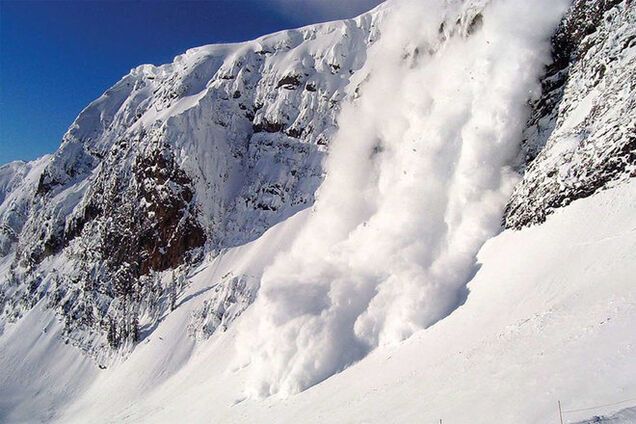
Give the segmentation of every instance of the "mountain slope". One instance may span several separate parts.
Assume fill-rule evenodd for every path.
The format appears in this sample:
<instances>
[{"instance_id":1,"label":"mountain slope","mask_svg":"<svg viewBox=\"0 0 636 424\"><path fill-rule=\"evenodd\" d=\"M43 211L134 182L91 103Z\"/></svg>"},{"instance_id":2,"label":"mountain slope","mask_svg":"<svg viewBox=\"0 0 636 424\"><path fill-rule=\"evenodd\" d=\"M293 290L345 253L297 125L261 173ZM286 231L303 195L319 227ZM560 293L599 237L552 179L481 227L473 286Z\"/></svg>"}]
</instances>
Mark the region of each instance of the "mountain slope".
<instances>
[{"instance_id":1,"label":"mountain slope","mask_svg":"<svg viewBox=\"0 0 636 424\"><path fill-rule=\"evenodd\" d=\"M5 266L10 266L0 303L7 321L14 321L42 298L68 320L66 336L91 354L98 355L106 346L127 349L139 338L137 320L153 324L175 290L176 278L156 273L199 262L204 255L254 239L272 225L310 204L322 177L321 162L325 145L335 131L337 113L353 73L364 64L366 48L377 36L375 21L382 15L382 10L351 20L286 31L241 44L202 47L188 51L166 66L139 66L86 108L69 129L58 152L33 164L8 164L1 169L2 198L0 244ZM19 183L16 174L31 173Z\"/></svg>"},{"instance_id":2,"label":"mountain slope","mask_svg":"<svg viewBox=\"0 0 636 424\"><path fill-rule=\"evenodd\" d=\"M109 421L126 422L260 422L378 422L447 421L463 423L493 422L538 423L558 421L557 400L561 400L566 411L611 404L607 407L565 414L566 422L582 421L595 415L608 415L630 404L610 405L632 397L635 391L633 354L635 343L632 325L636 313L633 283L636 221L633 213L636 186L633 181L555 212L545 224L520 231L508 230L487 243L479 254L480 270L470 285L468 301L446 319L397 346L379 348L362 361L309 390L285 399L242 400L247 370L226 368L233 361L235 331L232 327L206 343L196 343L183 332L192 311L201 307L210 286L220 285L228 271L257 275L271 259L272 250L284 246L307 219L305 211L269 230L257 241L229 250L192 277L193 283L180 299L186 299L124 363L104 370L82 371L87 361L70 347L58 344L30 354L33 361L16 361L16 374L42 381L40 376L20 368L38 364L49 373L43 387L72 376L67 395L83 391L70 406L46 389L34 397L52 405L43 415L61 422ZM62 328L52 318L46 334L29 319L41 322L41 312L35 309L17 324L11 340L2 339L1 357L23 358L31 343L43 344ZM22 395L27 401L4 417L6 422L34 416L32 398ZM25 386L12 379L2 383L3 395ZM62 357L74 365L70 374L66 368L53 366Z\"/></svg>"},{"instance_id":3,"label":"mountain slope","mask_svg":"<svg viewBox=\"0 0 636 424\"><path fill-rule=\"evenodd\" d=\"M406 421L419 420L547 422L558 398L571 410L633 398L630 324L633 320L634 183L636 164L636 15L632 0L574 0L561 19L557 2L442 1L421 2L391 2L357 18L285 31L249 42L193 48L168 65L137 67L81 113L54 154L29 163L13 162L0 169L0 421L163 421L186 417L191 421L251 422L264 416L284 421ZM548 38L558 20L562 19L551 40L551 65ZM275 394L289 399L252 399ZM590 418L584 412L567 420Z\"/></svg>"}]
</instances>

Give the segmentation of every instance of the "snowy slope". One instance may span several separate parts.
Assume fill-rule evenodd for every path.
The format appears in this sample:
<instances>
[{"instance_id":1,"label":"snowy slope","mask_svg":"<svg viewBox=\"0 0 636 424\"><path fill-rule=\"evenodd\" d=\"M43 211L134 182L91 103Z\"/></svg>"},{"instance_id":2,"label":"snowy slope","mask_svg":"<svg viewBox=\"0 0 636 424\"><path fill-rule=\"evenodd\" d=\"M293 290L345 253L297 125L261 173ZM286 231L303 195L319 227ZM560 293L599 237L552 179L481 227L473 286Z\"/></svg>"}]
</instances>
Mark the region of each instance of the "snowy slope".
<instances>
[{"instance_id":1,"label":"snowy slope","mask_svg":"<svg viewBox=\"0 0 636 424\"><path fill-rule=\"evenodd\" d=\"M396 346L379 348L362 361L309 390L285 399L241 400L247 370L227 370L232 360L234 331L216 334L208 343L195 345L183 333L191 312L201 305L204 291L231 269L257 276L267 261L272 248L284 244L307 218L304 213L268 231L260 240L231 250L194 276L192 285L179 301L185 300L122 365L110 369L74 372L66 389L70 393L88 386L76 402L65 406L61 395L48 391L41 396L53 404L43 409L62 422L263 422L437 422L478 423L485 422L545 423L558 421L556 400L561 400L566 411L614 403L636 397L633 323L636 318L636 292L632 283L636 267L636 216L636 184L632 182L559 210L543 225L518 231L508 230L487 243L479 254L480 270L471 283L467 302L446 319ZM52 381L70 376L66 369L52 366L61 357L81 368L81 356L62 345L52 346L35 363L47 370ZM20 321L23 344L3 339L2 353L30 350L31 337L50 338L27 320ZM596 415L609 415L631 404L622 404L565 414L566 422L580 421ZM4 419L33 416L33 404L27 402ZM15 383L2 386L7 394L15 387ZM608 422L631 422L628 413L621 414L627 418ZM16 368L32 366L17 361Z\"/></svg>"},{"instance_id":2,"label":"snowy slope","mask_svg":"<svg viewBox=\"0 0 636 424\"><path fill-rule=\"evenodd\" d=\"M29 163L16 162L0 167L0 422L260 422L554 422L557 400L562 400L567 422L588 422L603 414L607 422L629 422L636 406L634 339L636 204L634 128L636 10L629 0L567 1L479 0L395 0L355 19L285 31L245 43L195 47L164 66L138 66L81 113L54 154Z\"/></svg>"},{"instance_id":3,"label":"snowy slope","mask_svg":"<svg viewBox=\"0 0 636 424\"><path fill-rule=\"evenodd\" d=\"M394 348L380 348L363 361L315 387L289 399L247 400L239 403L245 371L230 373L221 365L233 355L224 337L232 337L231 331L194 354L191 362L161 387L151 392L142 404L128 405L123 399L120 414L108 415L117 420L140 421L253 422L257 419L274 422L435 422L438 418L457 423L503 422L526 423L545 423L557 420L556 400L561 399L565 410L608 404L636 397L635 337L632 324L636 318L636 291L632 282L636 267L636 184L632 183L576 203L552 216L545 225L517 232L507 231L489 242L479 254L480 270L470 285L468 301L445 320ZM162 363L161 357L145 357L141 350L130 358L129 367L114 372L121 380L107 378L77 404L64 419L74 416L80 421L86 420L85 411L95 408L96 416L112 407L115 393L124 381L129 388L139 380L128 381L131 369L140 374L139 381L152 378L154 371L143 363ZM621 405L567 416L566 423L623 408ZM176 324L165 324L167 328L156 335L168 343L179 337Z\"/></svg>"}]
</instances>

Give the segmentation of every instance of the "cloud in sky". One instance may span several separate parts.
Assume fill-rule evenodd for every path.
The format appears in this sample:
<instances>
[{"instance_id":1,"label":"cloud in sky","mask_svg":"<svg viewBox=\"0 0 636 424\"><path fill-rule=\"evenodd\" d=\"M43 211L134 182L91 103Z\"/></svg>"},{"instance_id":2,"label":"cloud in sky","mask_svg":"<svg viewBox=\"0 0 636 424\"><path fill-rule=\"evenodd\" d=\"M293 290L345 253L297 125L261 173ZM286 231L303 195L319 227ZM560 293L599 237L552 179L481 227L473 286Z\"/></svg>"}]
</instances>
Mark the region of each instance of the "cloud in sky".
<instances>
[{"instance_id":1,"label":"cloud in sky","mask_svg":"<svg viewBox=\"0 0 636 424\"><path fill-rule=\"evenodd\" d=\"M304 22L309 19L317 22L341 19L353 17L365 12L384 2L386 0L270 0L271 5L280 9L280 13L291 19L297 19Z\"/></svg>"}]
</instances>

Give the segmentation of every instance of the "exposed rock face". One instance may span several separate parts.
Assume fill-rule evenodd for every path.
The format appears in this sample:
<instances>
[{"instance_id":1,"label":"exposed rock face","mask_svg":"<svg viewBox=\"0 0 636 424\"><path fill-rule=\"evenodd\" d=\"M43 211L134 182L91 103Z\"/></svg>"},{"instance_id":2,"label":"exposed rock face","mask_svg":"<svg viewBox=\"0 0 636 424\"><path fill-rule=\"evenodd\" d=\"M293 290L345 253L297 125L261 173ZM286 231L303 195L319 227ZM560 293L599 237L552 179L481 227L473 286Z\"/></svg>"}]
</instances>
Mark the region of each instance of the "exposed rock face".
<instances>
[{"instance_id":1,"label":"exposed rock face","mask_svg":"<svg viewBox=\"0 0 636 424\"><path fill-rule=\"evenodd\" d=\"M101 238L99 249L105 260L115 265L136 258L134 265L134 277L147 274L151 271L162 271L179 266L192 250L203 246L206 236L196 218L198 214L193 198L192 182L184 171L176 165L173 151L160 143L152 143L136 156L131 167L132 173L112 171L117 169L118 163L107 158L87 197L87 202L80 205L68 223L64 237L66 245L75 237L92 233L91 238ZM123 149L127 142L121 142Z\"/></svg>"},{"instance_id":2,"label":"exposed rock face","mask_svg":"<svg viewBox=\"0 0 636 424\"><path fill-rule=\"evenodd\" d=\"M554 36L554 63L548 70L542 82L543 94L533 105L533 114L525 134L524 144L527 164L522 182L516 187L505 217L505 227L516 228L543 222L554 209L567 205L576 199L588 196L604 188L636 175L636 8L631 0L576 0Z\"/></svg>"}]
</instances>

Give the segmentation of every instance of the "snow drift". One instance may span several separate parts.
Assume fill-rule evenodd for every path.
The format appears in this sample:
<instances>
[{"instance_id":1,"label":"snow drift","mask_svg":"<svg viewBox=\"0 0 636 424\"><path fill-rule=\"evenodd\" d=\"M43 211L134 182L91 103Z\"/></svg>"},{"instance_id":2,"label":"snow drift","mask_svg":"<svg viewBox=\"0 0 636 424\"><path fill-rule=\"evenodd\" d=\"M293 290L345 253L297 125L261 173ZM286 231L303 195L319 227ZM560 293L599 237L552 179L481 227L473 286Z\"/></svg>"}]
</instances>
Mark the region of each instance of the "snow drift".
<instances>
[{"instance_id":1,"label":"snow drift","mask_svg":"<svg viewBox=\"0 0 636 424\"><path fill-rule=\"evenodd\" d=\"M381 25L382 38L370 48L367 63L356 75L362 95L344 107L339 118L340 128L333 142L326 166L326 178L319 190L312 215L291 246L265 270L258 299L239 329L238 348L241 365L249 365L248 393L253 396L284 395L301 391L350 365L378 346L397 342L447 316L466 297L466 284L476 271L476 254L484 242L500 230L502 211L518 178L511 166L517 157L519 140L527 118L527 101L539 94L538 77L550 58L550 36L568 2L511 0L468 2L435 0L424 2L412 0L394 3L391 15Z\"/></svg>"}]
</instances>

